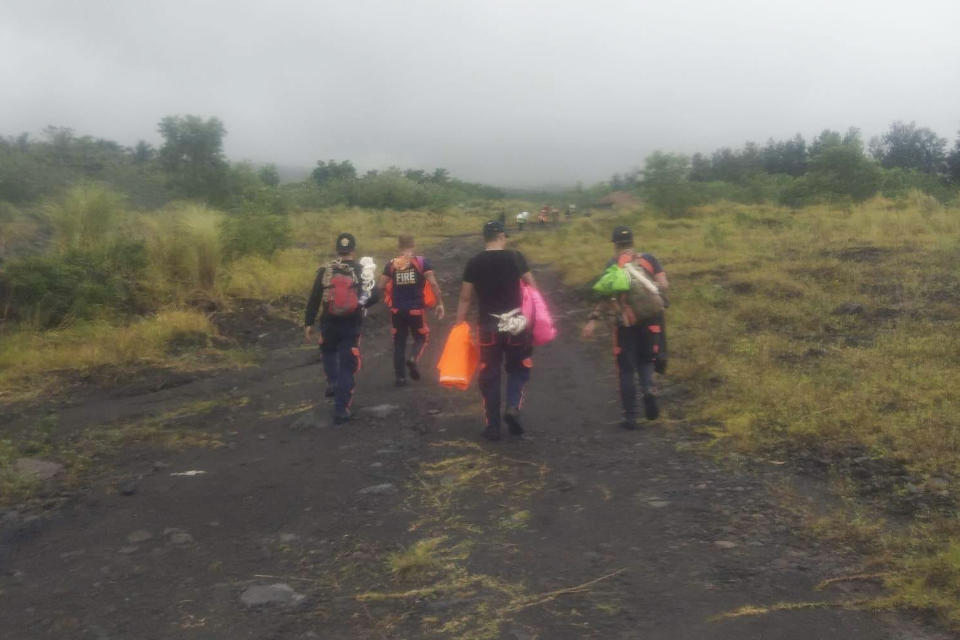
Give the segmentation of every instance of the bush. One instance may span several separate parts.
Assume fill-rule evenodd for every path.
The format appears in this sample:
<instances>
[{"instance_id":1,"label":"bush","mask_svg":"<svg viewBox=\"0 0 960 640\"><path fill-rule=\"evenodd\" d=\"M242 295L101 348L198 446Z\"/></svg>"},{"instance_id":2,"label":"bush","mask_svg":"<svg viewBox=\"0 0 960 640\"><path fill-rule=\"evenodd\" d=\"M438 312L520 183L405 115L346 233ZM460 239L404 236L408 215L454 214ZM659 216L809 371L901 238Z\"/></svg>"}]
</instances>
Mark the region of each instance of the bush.
<instances>
[{"instance_id":1,"label":"bush","mask_svg":"<svg viewBox=\"0 0 960 640\"><path fill-rule=\"evenodd\" d=\"M309 293L316 271L318 261L312 250L292 248L280 251L270 260L257 255L245 256L232 263L224 284L227 295L238 297L274 301L285 296L305 296Z\"/></svg>"},{"instance_id":2,"label":"bush","mask_svg":"<svg viewBox=\"0 0 960 640\"><path fill-rule=\"evenodd\" d=\"M331 178L318 185L312 181L285 186L283 191L300 209L316 209L344 205L380 209L408 210L421 208L430 209L443 208L456 201L471 198L494 198L502 195L495 189L454 180L442 183L414 180L395 169L378 172L372 172L361 178Z\"/></svg>"},{"instance_id":3,"label":"bush","mask_svg":"<svg viewBox=\"0 0 960 640\"><path fill-rule=\"evenodd\" d=\"M797 209L816 202L818 195L810 184L806 176L801 176L793 181L791 184L781 191L778 200L779 204Z\"/></svg>"},{"instance_id":4,"label":"bush","mask_svg":"<svg viewBox=\"0 0 960 640\"><path fill-rule=\"evenodd\" d=\"M4 319L13 319L31 324L39 328L52 328L74 319L88 319L118 315L130 315L145 311L146 299L139 284L148 264L146 247L142 242L125 240L92 250L72 249L59 254L32 257L11 262L0 277L0 291L4 292L3 313Z\"/></svg>"},{"instance_id":5,"label":"bush","mask_svg":"<svg viewBox=\"0 0 960 640\"><path fill-rule=\"evenodd\" d=\"M264 215L250 212L246 212L223 219L220 232L224 255L231 260L247 255L258 255L268 257L278 250L290 245L290 222L285 216L268 214Z\"/></svg>"},{"instance_id":6,"label":"bush","mask_svg":"<svg viewBox=\"0 0 960 640\"><path fill-rule=\"evenodd\" d=\"M883 196L893 199L901 199L910 196L911 191L919 191L935 198L942 204L948 204L957 197L957 190L936 176L909 169L896 168L881 171L880 190Z\"/></svg>"}]
</instances>

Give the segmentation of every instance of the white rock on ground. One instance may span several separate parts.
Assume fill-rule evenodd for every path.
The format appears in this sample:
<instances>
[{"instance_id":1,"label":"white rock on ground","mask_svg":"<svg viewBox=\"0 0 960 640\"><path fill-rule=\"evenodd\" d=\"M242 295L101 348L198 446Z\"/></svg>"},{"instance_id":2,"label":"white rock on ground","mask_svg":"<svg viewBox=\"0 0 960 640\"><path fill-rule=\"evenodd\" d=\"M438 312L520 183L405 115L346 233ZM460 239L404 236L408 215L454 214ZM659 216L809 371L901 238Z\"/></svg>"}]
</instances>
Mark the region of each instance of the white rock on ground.
<instances>
[{"instance_id":1,"label":"white rock on ground","mask_svg":"<svg viewBox=\"0 0 960 640\"><path fill-rule=\"evenodd\" d=\"M391 404L382 404L362 409L362 412L373 416L379 419L384 419L399 409L399 405Z\"/></svg>"},{"instance_id":2,"label":"white rock on ground","mask_svg":"<svg viewBox=\"0 0 960 640\"><path fill-rule=\"evenodd\" d=\"M138 530L131 533L127 536L127 541L131 544L136 544L144 542L149 540L154 537L151 532L144 530Z\"/></svg>"},{"instance_id":3,"label":"white rock on ground","mask_svg":"<svg viewBox=\"0 0 960 640\"><path fill-rule=\"evenodd\" d=\"M240 597L241 602L246 606L251 607L269 605L273 605L293 606L302 602L305 596L294 591L294 589L288 585L283 583L278 583L270 585L253 585L244 590Z\"/></svg>"},{"instance_id":4,"label":"white rock on ground","mask_svg":"<svg viewBox=\"0 0 960 640\"><path fill-rule=\"evenodd\" d=\"M359 490L358 493L362 495L389 495L396 494L398 490L392 483L385 483L371 486Z\"/></svg>"}]
</instances>

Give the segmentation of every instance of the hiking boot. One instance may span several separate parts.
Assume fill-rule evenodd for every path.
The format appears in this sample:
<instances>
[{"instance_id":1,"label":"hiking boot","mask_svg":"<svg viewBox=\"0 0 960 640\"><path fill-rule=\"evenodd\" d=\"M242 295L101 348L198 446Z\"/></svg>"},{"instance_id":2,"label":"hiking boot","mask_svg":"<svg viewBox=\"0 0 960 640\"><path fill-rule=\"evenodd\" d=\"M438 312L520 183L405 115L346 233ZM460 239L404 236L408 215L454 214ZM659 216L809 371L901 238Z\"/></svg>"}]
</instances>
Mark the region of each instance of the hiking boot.
<instances>
[{"instance_id":1,"label":"hiking boot","mask_svg":"<svg viewBox=\"0 0 960 640\"><path fill-rule=\"evenodd\" d=\"M507 408L502 419L507 423L509 432L515 436L522 436L524 429L520 420L519 413L519 409L513 408Z\"/></svg>"},{"instance_id":2,"label":"hiking boot","mask_svg":"<svg viewBox=\"0 0 960 640\"><path fill-rule=\"evenodd\" d=\"M483 431L481 435L486 439L492 441L497 441L501 440L501 432L499 426L486 426Z\"/></svg>"},{"instance_id":3,"label":"hiking boot","mask_svg":"<svg viewBox=\"0 0 960 640\"><path fill-rule=\"evenodd\" d=\"M347 423L351 420L351 414L348 409L344 409L335 411L334 416L333 422L334 426L341 426Z\"/></svg>"},{"instance_id":4,"label":"hiking boot","mask_svg":"<svg viewBox=\"0 0 960 640\"><path fill-rule=\"evenodd\" d=\"M631 417L625 417L620 423L620 427L626 430L638 430L638 425L636 419Z\"/></svg>"},{"instance_id":5,"label":"hiking boot","mask_svg":"<svg viewBox=\"0 0 960 640\"><path fill-rule=\"evenodd\" d=\"M415 381L419 381L421 377L416 360L412 359L408 359L406 362L406 365L409 372L410 378Z\"/></svg>"},{"instance_id":6,"label":"hiking boot","mask_svg":"<svg viewBox=\"0 0 960 640\"><path fill-rule=\"evenodd\" d=\"M645 413L645 417L649 420L654 420L659 417L659 409L656 398L652 393L646 393L643 398Z\"/></svg>"},{"instance_id":7,"label":"hiking boot","mask_svg":"<svg viewBox=\"0 0 960 640\"><path fill-rule=\"evenodd\" d=\"M654 361L654 369L657 374L661 375L665 375L667 370L667 362L668 362L666 357L656 357Z\"/></svg>"},{"instance_id":8,"label":"hiking boot","mask_svg":"<svg viewBox=\"0 0 960 640\"><path fill-rule=\"evenodd\" d=\"M325 391L324 393L324 397L327 398L331 398L335 397L336 393L336 389L332 386L328 386Z\"/></svg>"},{"instance_id":9,"label":"hiking boot","mask_svg":"<svg viewBox=\"0 0 960 640\"><path fill-rule=\"evenodd\" d=\"M403 387L407 386L407 382L406 378L397 378L395 381L395 386L398 387Z\"/></svg>"}]
</instances>

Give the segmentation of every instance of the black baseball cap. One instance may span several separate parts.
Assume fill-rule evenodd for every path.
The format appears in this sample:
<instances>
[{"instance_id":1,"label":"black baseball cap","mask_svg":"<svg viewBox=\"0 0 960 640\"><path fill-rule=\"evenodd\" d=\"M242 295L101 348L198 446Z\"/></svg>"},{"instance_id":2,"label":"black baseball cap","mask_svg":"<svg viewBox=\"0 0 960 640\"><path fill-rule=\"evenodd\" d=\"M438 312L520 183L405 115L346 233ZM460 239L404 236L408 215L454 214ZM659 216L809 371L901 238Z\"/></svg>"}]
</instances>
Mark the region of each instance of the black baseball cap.
<instances>
[{"instance_id":1,"label":"black baseball cap","mask_svg":"<svg viewBox=\"0 0 960 640\"><path fill-rule=\"evenodd\" d=\"M628 227L622 226L617 226L612 233L612 242L619 244L633 243L633 233Z\"/></svg>"},{"instance_id":2,"label":"black baseball cap","mask_svg":"<svg viewBox=\"0 0 960 640\"><path fill-rule=\"evenodd\" d=\"M498 234L503 233L506 235L506 230L502 222L492 220L485 223L483 227L483 235L485 239L490 240L494 239Z\"/></svg>"},{"instance_id":3,"label":"black baseball cap","mask_svg":"<svg viewBox=\"0 0 960 640\"><path fill-rule=\"evenodd\" d=\"M349 253L356 249L357 244L356 239L351 233L341 233L336 240L336 252L344 254Z\"/></svg>"}]
</instances>

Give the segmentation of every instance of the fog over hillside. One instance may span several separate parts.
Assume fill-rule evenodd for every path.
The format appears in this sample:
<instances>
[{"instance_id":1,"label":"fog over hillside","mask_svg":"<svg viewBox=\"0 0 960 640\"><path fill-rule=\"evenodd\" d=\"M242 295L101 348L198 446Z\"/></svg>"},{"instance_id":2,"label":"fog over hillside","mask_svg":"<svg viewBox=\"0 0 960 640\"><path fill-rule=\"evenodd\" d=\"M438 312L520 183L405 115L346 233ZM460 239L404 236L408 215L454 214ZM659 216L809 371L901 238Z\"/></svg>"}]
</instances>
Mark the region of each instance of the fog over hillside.
<instances>
[{"instance_id":1,"label":"fog over hillside","mask_svg":"<svg viewBox=\"0 0 960 640\"><path fill-rule=\"evenodd\" d=\"M219 117L227 126L226 151L231 158L309 168L319 159L350 158L363 170L388 166L445 167L464 179L516 186L596 180L633 165L657 148L691 153L754 140L816 135L822 128L862 127L866 139L883 131L892 120L915 121L952 140L960 126L960 40L956 36L960 5L947 0L756 3L696 0L669 3L540 1L463 3L435 0L414 3L365 0L347 3L184 1L122 3L106 1L11 0L0 4L0 82L6 88L0 107L0 133L9 136L55 124L132 145L141 137L157 143L155 124L166 114L187 113Z\"/></svg>"}]
</instances>

